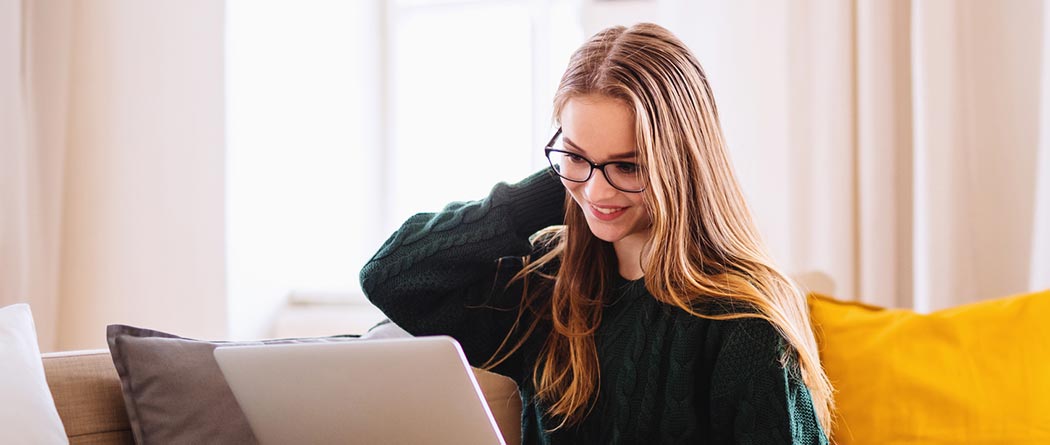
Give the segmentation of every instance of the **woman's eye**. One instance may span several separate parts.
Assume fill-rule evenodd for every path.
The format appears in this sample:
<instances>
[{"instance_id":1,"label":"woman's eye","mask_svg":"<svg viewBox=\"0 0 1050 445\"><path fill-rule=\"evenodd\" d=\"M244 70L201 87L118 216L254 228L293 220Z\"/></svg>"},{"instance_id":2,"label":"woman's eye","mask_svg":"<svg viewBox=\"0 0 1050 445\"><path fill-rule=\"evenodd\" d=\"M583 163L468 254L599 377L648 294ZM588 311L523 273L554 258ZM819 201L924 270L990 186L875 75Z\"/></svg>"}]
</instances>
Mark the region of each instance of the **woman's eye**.
<instances>
[{"instance_id":1,"label":"woman's eye","mask_svg":"<svg viewBox=\"0 0 1050 445\"><path fill-rule=\"evenodd\" d=\"M637 173L639 169L636 164L626 163L621 163L616 165L617 170L622 173L629 174L633 174Z\"/></svg>"},{"instance_id":2,"label":"woman's eye","mask_svg":"<svg viewBox=\"0 0 1050 445\"><path fill-rule=\"evenodd\" d=\"M566 158L571 162L577 163L581 163L588 162L583 157L572 153L566 153Z\"/></svg>"}]
</instances>

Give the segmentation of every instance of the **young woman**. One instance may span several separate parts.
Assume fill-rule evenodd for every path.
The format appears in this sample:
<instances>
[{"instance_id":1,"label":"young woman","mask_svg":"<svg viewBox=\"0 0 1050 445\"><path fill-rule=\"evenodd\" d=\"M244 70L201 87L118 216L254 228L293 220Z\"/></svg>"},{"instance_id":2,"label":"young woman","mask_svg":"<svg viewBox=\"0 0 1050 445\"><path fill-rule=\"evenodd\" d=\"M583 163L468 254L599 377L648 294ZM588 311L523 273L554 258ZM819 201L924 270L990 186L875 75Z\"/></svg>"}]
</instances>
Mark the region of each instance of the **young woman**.
<instances>
[{"instance_id":1,"label":"young woman","mask_svg":"<svg viewBox=\"0 0 1050 445\"><path fill-rule=\"evenodd\" d=\"M414 215L393 235L361 272L361 283L369 298L397 324L414 335L448 334L458 340L471 363L516 379L523 399L523 443L604 443L826 444L833 406L831 386L822 370L804 296L772 263L761 242L728 159L711 90L700 64L682 42L658 25L640 24L630 28L616 27L599 32L574 53L554 99L554 119L560 128L544 150L552 166L513 185L497 184L485 200L453 203L440 212Z\"/></svg>"}]
</instances>

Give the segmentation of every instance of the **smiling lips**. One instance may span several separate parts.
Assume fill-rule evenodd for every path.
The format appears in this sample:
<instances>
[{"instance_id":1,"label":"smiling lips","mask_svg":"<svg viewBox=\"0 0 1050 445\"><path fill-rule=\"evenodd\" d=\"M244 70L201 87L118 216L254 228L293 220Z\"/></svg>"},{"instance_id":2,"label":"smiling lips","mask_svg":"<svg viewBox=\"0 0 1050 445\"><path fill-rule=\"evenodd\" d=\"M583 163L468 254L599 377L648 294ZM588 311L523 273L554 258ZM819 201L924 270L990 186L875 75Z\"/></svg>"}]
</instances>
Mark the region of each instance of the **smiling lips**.
<instances>
[{"instance_id":1,"label":"smiling lips","mask_svg":"<svg viewBox=\"0 0 1050 445\"><path fill-rule=\"evenodd\" d=\"M592 214L597 218L603 221L610 221L616 219L624 213L627 207L602 207L591 204L589 206Z\"/></svg>"}]
</instances>

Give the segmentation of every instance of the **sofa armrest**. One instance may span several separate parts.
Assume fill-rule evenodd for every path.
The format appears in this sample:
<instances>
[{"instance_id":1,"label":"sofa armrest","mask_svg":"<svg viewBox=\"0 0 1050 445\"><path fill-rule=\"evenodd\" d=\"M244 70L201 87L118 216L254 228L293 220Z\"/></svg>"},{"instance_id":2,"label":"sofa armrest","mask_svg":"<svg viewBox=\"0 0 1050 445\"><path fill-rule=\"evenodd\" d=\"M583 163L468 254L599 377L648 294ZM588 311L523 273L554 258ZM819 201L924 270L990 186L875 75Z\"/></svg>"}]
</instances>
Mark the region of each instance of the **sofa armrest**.
<instances>
[{"instance_id":1,"label":"sofa armrest","mask_svg":"<svg viewBox=\"0 0 1050 445\"><path fill-rule=\"evenodd\" d=\"M134 444L126 413L119 380L108 350L92 350L42 354L42 359L47 380L57 409L71 444Z\"/></svg>"}]
</instances>

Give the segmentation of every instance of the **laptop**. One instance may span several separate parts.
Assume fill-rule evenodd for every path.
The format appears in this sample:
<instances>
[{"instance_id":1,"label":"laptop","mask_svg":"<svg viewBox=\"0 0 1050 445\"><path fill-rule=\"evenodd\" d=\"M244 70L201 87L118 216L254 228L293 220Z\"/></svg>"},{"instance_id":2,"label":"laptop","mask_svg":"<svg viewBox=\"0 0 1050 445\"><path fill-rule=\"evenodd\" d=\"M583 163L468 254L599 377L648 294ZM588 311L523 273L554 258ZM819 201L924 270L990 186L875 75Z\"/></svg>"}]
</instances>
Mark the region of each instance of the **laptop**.
<instances>
[{"instance_id":1,"label":"laptop","mask_svg":"<svg viewBox=\"0 0 1050 445\"><path fill-rule=\"evenodd\" d=\"M213 354L260 445L295 444L453 444L506 445L459 344L449 336L359 341L218 347Z\"/></svg>"}]
</instances>

